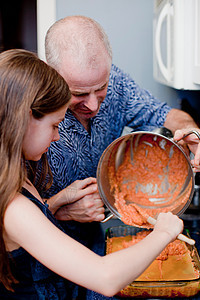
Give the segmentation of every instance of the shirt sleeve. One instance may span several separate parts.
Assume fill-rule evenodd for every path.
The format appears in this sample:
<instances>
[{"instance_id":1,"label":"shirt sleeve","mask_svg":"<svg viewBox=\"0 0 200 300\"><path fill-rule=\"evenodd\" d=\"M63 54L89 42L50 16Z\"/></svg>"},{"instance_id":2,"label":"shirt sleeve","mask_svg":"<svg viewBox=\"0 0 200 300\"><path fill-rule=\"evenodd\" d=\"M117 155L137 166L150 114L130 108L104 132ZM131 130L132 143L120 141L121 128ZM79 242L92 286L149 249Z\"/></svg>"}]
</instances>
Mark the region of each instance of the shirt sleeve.
<instances>
[{"instance_id":1,"label":"shirt sleeve","mask_svg":"<svg viewBox=\"0 0 200 300\"><path fill-rule=\"evenodd\" d=\"M121 71L117 73L120 78L121 84L121 90L123 111L125 112L125 120L126 126L132 127L135 130L143 130L150 131L157 127L163 127L166 117L168 113L171 109L165 102L160 101L154 97L151 93L146 90L141 88L130 76L126 74Z\"/></svg>"}]
</instances>

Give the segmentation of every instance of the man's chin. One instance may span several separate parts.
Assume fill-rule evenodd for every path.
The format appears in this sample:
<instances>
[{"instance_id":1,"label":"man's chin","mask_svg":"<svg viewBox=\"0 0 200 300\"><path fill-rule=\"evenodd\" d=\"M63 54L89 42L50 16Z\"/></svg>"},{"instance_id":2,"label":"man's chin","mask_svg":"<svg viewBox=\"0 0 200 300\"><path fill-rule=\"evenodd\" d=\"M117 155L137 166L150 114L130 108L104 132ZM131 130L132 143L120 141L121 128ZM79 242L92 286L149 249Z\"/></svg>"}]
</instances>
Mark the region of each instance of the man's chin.
<instances>
[{"instance_id":1,"label":"man's chin","mask_svg":"<svg viewBox=\"0 0 200 300\"><path fill-rule=\"evenodd\" d=\"M86 112L81 111L83 112L78 112L74 115L78 117L78 118L82 118L81 119L86 121L94 117L95 117L98 112L91 112L93 113L89 112L88 113Z\"/></svg>"},{"instance_id":2,"label":"man's chin","mask_svg":"<svg viewBox=\"0 0 200 300\"><path fill-rule=\"evenodd\" d=\"M88 113L84 111L78 110L75 112L76 111L71 111L74 116L82 123L83 122L88 122L89 120L97 115L98 111L96 112L88 112Z\"/></svg>"}]
</instances>

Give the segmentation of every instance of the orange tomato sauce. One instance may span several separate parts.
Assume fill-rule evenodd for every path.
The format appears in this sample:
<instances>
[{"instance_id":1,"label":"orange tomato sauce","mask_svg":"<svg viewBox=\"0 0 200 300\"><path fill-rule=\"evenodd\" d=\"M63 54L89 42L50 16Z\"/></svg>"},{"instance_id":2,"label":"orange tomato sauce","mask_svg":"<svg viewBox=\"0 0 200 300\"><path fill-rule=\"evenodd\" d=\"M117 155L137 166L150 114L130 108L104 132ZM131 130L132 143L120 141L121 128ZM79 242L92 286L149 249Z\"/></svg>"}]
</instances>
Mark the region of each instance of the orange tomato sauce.
<instances>
[{"instance_id":1,"label":"orange tomato sauce","mask_svg":"<svg viewBox=\"0 0 200 300\"><path fill-rule=\"evenodd\" d=\"M195 266L192 258L193 255L188 248L185 243L179 240L175 240L175 241L169 244L160 254L155 260L149 268L137 280L153 280L151 279L160 280L165 279L165 280L173 278L173 274L170 272L173 271L175 277L178 276L179 278L183 276L183 279L195 278L199 278L199 270ZM107 240L106 251L107 254L112 253L131 246L139 242L149 234L152 230L143 230L132 236L124 236L108 238Z\"/></svg>"},{"instance_id":2,"label":"orange tomato sauce","mask_svg":"<svg viewBox=\"0 0 200 300\"><path fill-rule=\"evenodd\" d=\"M168 256L179 255L180 257L180 258L185 254L187 250L184 244L184 243L179 240L175 240L175 241L167 245L166 247L156 259L157 260L163 261L168 259ZM146 237L150 232L151 231L140 231L142 232L138 232L135 236L132 236L132 239L129 241L122 241L122 244L123 248L126 248L137 243Z\"/></svg>"},{"instance_id":3,"label":"orange tomato sauce","mask_svg":"<svg viewBox=\"0 0 200 300\"><path fill-rule=\"evenodd\" d=\"M179 197L188 173L188 164L186 158L181 154L179 149L174 144L168 143L161 137L150 135L142 135L138 141L133 135L133 142L128 141L125 151L123 161L116 170L115 165L110 164L108 168L109 179L111 190L115 200L115 206L121 216L121 219L125 224L144 227L148 228L153 227L147 221L148 216L156 217L161 212L173 211L175 208L184 206L188 200L191 190L192 182L191 180L183 194Z\"/></svg>"}]
</instances>

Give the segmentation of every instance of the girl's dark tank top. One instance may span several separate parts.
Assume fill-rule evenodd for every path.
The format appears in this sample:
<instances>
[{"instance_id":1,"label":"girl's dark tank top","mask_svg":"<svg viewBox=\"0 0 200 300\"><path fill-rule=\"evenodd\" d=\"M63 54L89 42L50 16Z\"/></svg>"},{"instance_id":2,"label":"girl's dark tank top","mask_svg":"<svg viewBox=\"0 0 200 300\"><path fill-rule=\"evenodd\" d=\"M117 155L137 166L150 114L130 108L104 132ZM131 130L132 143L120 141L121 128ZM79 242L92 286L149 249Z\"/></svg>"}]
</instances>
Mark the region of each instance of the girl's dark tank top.
<instances>
[{"instance_id":1,"label":"girl's dark tank top","mask_svg":"<svg viewBox=\"0 0 200 300\"><path fill-rule=\"evenodd\" d=\"M5 300L10 299L27 300L37 300L35 299L43 300L50 299L54 300L71 299L73 298L70 294L70 286L74 284L59 276L47 268L38 261L22 248L9 252L11 270L15 278L18 280L19 284L12 284L15 291L14 293L9 291L0 283L0 299ZM55 226L64 231L58 222L48 208L48 205L42 203L36 198L27 190L23 188L22 190L22 194L39 207L44 214Z\"/></svg>"}]
</instances>

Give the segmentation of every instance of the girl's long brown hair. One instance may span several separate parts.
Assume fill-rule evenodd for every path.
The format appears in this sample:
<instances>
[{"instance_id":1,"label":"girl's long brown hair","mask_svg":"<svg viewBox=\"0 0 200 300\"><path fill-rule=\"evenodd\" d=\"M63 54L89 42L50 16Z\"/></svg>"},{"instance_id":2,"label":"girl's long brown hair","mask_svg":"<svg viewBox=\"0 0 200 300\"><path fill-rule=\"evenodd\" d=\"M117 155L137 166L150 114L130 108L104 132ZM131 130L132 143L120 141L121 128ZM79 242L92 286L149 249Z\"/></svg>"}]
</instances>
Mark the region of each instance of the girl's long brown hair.
<instances>
[{"instance_id":1,"label":"girl's long brown hair","mask_svg":"<svg viewBox=\"0 0 200 300\"><path fill-rule=\"evenodd\" d=\"M56 111L68 103L70 99L70 94L68 86L62 77L52 68L38 58L34 53L24 50L13 49L4 52L0 54L0 280L6 288L12 290L11 285L15 280L10 271L8 255L4 241L4 216L6 208L17 192L20 192L24 181L27 175L27 163L23 157L22 148L23 139L27 128L30 109L31 109L34 117L39 119L48 114ZM45 155L44 154L42 171L37 182L41 183L48 173L51 175ZM36 165L35 163L30 167L32 182L35 179Z\"/></svg>"}]
</instances>

